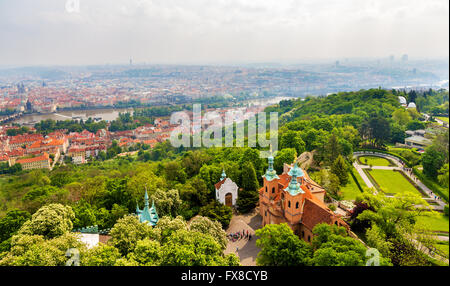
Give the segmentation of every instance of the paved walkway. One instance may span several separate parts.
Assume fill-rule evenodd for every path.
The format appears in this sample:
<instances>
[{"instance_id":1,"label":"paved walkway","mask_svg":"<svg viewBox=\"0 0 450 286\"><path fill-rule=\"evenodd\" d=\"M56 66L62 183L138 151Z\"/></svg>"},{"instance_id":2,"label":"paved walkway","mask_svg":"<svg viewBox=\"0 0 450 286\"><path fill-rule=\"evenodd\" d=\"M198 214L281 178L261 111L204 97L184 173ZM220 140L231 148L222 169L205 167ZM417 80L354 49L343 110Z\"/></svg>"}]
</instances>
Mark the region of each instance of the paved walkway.
<instances>
[{"instance_id":1,"label":"paved walkway","mask_svg":"<svg viewBox=\"0 0 450 286\"><path fill-rule=\"evenodd\" d=\"M361 165L358 164L356 160L355 161L353 164L354 168L356 169L360 176L363 180L367 186L368 188L372 188L376 191L375 187L373 185L362 169Z\"/></svg>"},{"instance_id":2,"label":"paved walkway","mask_svg":"<svg viewBox=\"0 0 450 286\"><path fill-rule=\"evenodd\" d=\"M438 195L434 194L432 190L425 186L414 174L410 168L405 168L401 161L396 157L381 153L354 153L354 157L357 157L366 155L375 156L387 159L393 162L397 165L396 167L388 166L372 166L372 169L391 170L397 170L402 172L414 182L428 197L423 198L428 202L433 202L439 204L431 206L436 210L444 210L445 202L440 199ZM369 188L374 188L376 192L376 189L371 182L362 169L367 169L371 166L364 165L360 165L356 159L353 165L360 175L363 180Z\"/></svg>"},{"instance_id":3,"label":"paved walkway","mask_svg":"<svg viewBox=\"0 0 450 286\"><path fill-rule=\"evenodd\" d=\"M227 234L232 233L241 232L244 230L249 232L252 236L251 240L242 239L235 241L228 240L227 246L224 252L226 254L231 253L235 253L239 257L240 261L243 266L256 266L256 257L260 250L256 245L257 238L255 235L255 230L261 228L262 217L259 214L259 208L248 214L242 215L238 215L234 213L229 226L226 232Z\"/></svg>"}]
</instances>

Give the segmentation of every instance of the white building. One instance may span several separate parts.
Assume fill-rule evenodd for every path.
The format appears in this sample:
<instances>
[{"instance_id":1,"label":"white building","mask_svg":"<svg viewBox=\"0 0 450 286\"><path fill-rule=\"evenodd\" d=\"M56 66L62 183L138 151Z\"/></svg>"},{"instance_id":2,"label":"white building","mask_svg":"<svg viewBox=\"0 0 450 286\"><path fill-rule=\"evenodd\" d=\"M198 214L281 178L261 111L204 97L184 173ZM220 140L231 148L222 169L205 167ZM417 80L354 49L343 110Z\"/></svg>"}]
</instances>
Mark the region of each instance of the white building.
<instances>
[{"instance_id":1,"label":"white building","mask_svg":"<svg viewBox=\"0 0 450 286\"><path fill-rule=\"evenodd\" d=\"M236 204L236 200L238 196L238 188L237 184L233 182L230 178L227 178L224 170L223 170L221 179L215 186L216 198L219 202L228 206L235 206Z\"/></svg>"},{"instance_id":2,"label":"white building","mask_svg":"<svg viewBox=\"0 0 450 286\"><path fill-rule=\"evenodd\" d=\"M408 105L407 109L408 107L408 109L413 108L415 109L416 108L416 104L414 102L410 102Z\"/></svg>"},{"instance_id":3,"label":"white building","mask_svg":"<svg viewBox=\"0 0 450 286\"><path fill-rule=\"evenodd\" d=\"M407 101L406 98L402 96L398 96L399 103L404 107L408 106L407 105Z\"/></svg>"}]
</instances>

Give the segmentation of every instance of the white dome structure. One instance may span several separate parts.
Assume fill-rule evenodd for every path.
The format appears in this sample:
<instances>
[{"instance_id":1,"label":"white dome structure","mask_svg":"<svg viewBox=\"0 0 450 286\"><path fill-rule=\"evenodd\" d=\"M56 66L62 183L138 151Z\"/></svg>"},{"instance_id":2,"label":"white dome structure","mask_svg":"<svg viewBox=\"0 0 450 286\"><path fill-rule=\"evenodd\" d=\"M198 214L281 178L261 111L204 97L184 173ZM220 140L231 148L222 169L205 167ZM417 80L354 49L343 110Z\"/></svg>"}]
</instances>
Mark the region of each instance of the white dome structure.
<instances>
[{"instance_id":1,"label":"white dome structure","mask_svg":"<svg viewBox=\"0 0 450 286\"><path fill-rule=\"evenodd\" d=\"M413 102L411 102L409 103L407 108L416 108L416 104Z\"/></svg>"},{"instance_id":2,"label":"white dome structure","mask_svg":"<svg viewBox=\"0 0 450 286\"><path fill-rule=\"evenodd\" d=\"M406 105L407 103L406 98L402 96L398 96L399 103L402 105Z\"/></svg>"}]
</instances>

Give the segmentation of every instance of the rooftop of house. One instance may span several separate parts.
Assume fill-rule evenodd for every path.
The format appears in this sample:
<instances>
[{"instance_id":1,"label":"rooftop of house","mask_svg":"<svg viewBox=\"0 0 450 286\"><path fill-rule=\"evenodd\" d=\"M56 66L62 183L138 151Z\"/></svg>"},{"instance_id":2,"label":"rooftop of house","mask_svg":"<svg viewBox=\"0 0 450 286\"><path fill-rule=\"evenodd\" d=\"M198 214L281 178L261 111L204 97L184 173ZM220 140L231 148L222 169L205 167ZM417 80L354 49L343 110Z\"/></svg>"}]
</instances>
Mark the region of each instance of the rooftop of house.
<instances>
[{"instance_id":1,"label":"rooftop of house","mask_svg":"<svg viewBox=\"0 0 450 286\"><path fill-rule=\"evenodd\" d=\"M40 156L28 158L17 159L16 163L22 164L35 162L44 161L48 161L50 159L48 154L46 153L44 153Z\"/></svg>"}]
</instances>

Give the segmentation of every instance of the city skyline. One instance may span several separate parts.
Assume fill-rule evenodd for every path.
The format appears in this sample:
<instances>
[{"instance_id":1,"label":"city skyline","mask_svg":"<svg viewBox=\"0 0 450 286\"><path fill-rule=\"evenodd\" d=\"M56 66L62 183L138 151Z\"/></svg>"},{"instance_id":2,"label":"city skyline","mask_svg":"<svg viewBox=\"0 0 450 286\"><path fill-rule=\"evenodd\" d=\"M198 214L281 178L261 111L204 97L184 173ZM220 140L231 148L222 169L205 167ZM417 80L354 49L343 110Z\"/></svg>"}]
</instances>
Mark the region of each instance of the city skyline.
<instances>
[{"instance_id":1,"label":"city skyline","mask_svg":"<svg viewBox=\"0 0 450 286\"><path fill-rule=\"evenodd\" d=\"M431 58L448 58L449 41L448 34L448 16L449 4L447 0L419 1L328 1L233 1L157 1L51 0L33 1L0 1L0 39L7 44L0 45L0 66L53 65L95 65L128 63L132 58L133 64L235 64L275 62L280 63L316 60L354 58L387 58L393 54L398 61L406 53L410 59Z\"/></svg>"}]
</instances>

